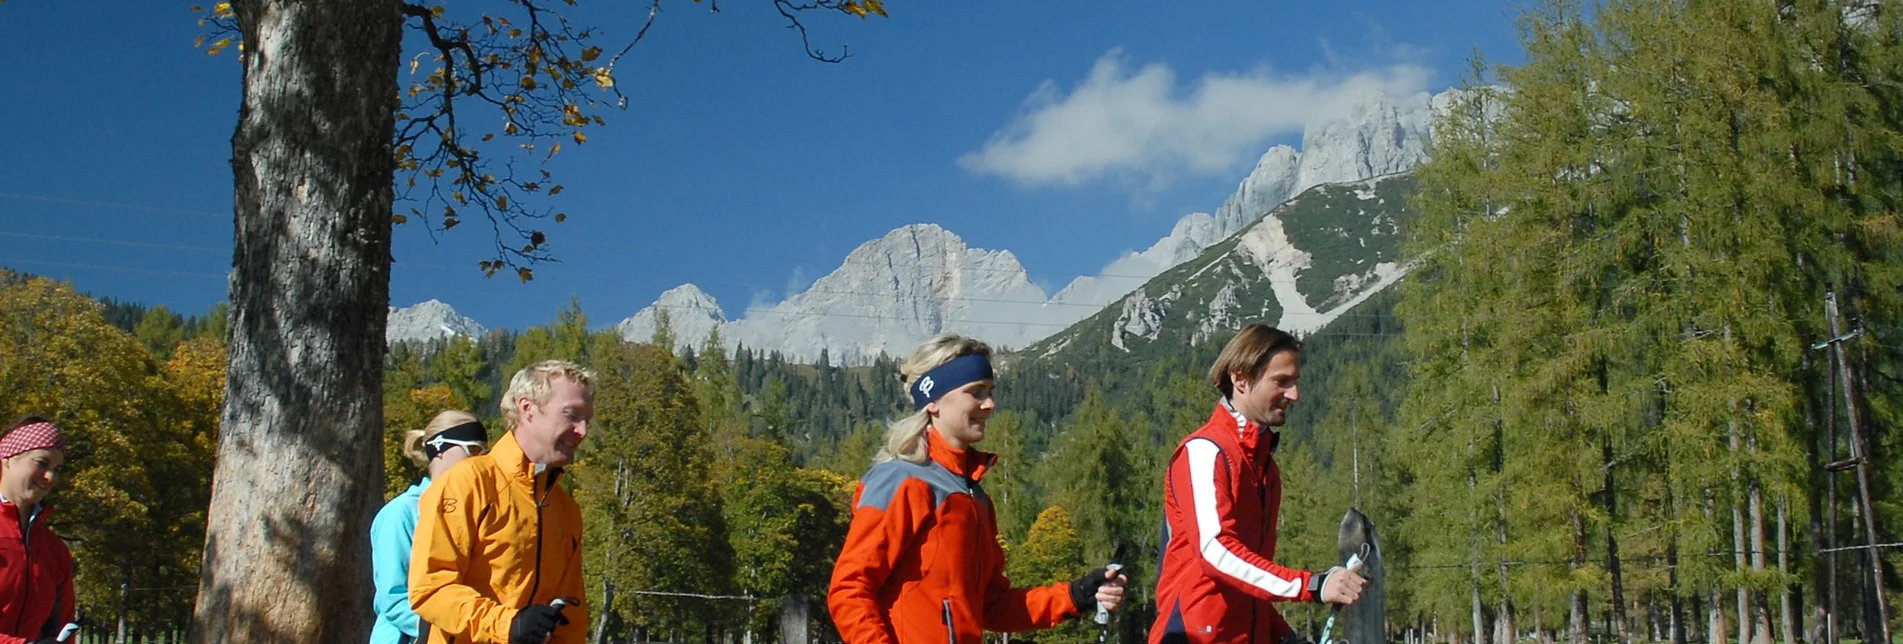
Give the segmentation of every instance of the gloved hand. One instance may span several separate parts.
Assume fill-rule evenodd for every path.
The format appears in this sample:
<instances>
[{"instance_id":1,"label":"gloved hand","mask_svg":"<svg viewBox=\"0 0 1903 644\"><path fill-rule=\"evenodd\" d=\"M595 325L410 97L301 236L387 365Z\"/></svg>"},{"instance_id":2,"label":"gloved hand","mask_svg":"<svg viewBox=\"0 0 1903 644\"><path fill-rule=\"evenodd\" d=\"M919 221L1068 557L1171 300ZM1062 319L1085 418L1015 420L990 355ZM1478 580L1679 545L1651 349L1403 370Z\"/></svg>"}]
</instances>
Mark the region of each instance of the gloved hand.
<instances>
[{"instance_id":1,"label":"gloved hand","mask_svg":"<svg viewBox=\"0 0 1903 644\"><path fill-rule=\"evenodd\" d=\"M1123 587L1127 582L1125 577L1118 571L1112 571L1105 567L1100 567L1071 582L1069 589L1069 593L1075 607L1080 614L1094 613L1099 599L1100 587L1109 586L1116 592L1103 593L1113 596L1106 601L1107 608L1114 610L1121 601Z\"/></svg>"},{"instance_id":2,"label":"gloved hand","mask_svg":"<svg viewBox=\"0 0 1903 644\"><path fill-rule=\"evenodd\" d=\"M567 625L570 621L561 614L561 608L545 604L533 604L518 611L510 626L510 644L544 644L551 633L560 625Z\"/></svg>"}]
</instances>

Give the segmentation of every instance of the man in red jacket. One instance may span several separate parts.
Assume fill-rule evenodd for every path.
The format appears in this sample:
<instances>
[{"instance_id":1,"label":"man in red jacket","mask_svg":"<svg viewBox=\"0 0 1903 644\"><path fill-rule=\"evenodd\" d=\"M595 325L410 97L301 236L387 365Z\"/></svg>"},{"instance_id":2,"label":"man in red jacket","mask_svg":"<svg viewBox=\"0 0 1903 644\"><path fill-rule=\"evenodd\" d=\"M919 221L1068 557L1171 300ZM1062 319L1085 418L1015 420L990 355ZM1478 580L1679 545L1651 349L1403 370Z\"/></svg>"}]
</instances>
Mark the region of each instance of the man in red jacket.
<instances>
[{"instance_id":1,"label":"man in red jacket","mask_svg":"<svg viewBox=\"0 0 1903 644\"><path fill-rule=\"evenodd\" d=\"M1300 343L1287 333L1259 323L1245 327L1227 344L1208 376L1221 395L1210 421L1179 444L1169 463L1165 483L1165 542L1157 596L1158 617L1149 634L1152 644L1239 642L1280 644L1298 637L1271 602L1296 601L1350 604L1357 599L1365 583L1356 571L1336 567L1322 574L1285 567L1274 562L1282 481L1273 453L1280 436L1272 429L1285 423L1288 407L1298 399Z\"/></svg>"}]
</instances>

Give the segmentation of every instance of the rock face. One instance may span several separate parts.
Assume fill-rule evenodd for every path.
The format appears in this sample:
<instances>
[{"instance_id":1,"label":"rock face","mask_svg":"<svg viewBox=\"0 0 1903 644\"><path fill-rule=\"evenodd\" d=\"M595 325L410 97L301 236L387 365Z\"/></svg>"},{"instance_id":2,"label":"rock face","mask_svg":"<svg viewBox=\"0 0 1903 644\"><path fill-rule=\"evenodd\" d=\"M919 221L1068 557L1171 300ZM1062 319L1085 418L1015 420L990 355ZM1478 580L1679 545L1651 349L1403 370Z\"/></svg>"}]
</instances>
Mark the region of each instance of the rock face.
<instances>
[{"instance_id":1,"label":"rock face","mask_svg":"<svg viewBox=\"0 0 1903 644\"><path fill-rule=\"evenodd\" d=\"M1011 252L970 248L956 235L934 224L915 224L896 229L879 239L864 243L848 255L842 266L816 281L809 289L770 308L748 310L746 317L722 329L726 341L779 352L804 360L817 359L823 350L831 361L849 363L867 362L882 352L903 356L919 343L943 331L972 335L998 346L1013 347L1029 343L1035 328L1027 323L1047 300Z\"/></svg>"},{"instance_id":2,"label":"rock face","mask_svg":"<svg viewBox=\"0 0 1903 644\"><path fill-rule=\"evenodd\" d=\"M653 339L661 320L664 316L675 339L676 351L698 349L713 332L728 322L717 301L693 284L685 284L665 292L655 301L635 315L620 322L614 328L619 336L629 342L647 342Z\"/></svg>"},{"instance_id":3,"label":"rock face","mask_svg":"<svg viewBox=\"0 0 1903 644\"><path fill-rule=\"evenodd\" d=\"M1105 268L1102 275L1079 277L1057 294L1045 322L1079 321L1122 297L1149 279L1196 256L1205 249L1253 224L1271 209L1318 185L1361 181L1408 171L1426 159L1433 115L1461 90L1448 90L1436 96L1423 93L1397 100L1376 91L1351 104L1344 113L1306 126L1300 151L1283 144L1271 147L1214 214L1192 213L1179 220L1171 233L1144 252L1127 254Z\"/></svg>"},{"instance_id":4,"label":"rock face","mask_svg":"<svg viewBox=\"0 0 1903 644\"><path fill-rule=\"evenodd\" d=\"M1119 352L1145 354L1154 346L1175 350L1234 329L1249 321L1266 321L1298 335L1312 333L1403 277L1408 266L1399 253L1401 231L1412 219L1407 200L1415 189L1411 175L1398 174L1355 182L1319 185L1280 205L1240 233L1211 246L1200 255L1161 274L1080 323L1025 349L1025 355L1062 360L1067 351L1095 352L1105 345Z\"/></svg>"},{"instance_id":5,"label":"rock face","mask_svg":"<svg viewBox=\"0 0 1903 644\"><path fill-rule=\"evenodd\" d=\"M485 331L484 327L473 320L457 313L450 305L435 299L431 299L411 306L402 308L390 307L387 320L386 342L392 344L400 342L424 342L460 336L474 338L481 336Z\"/></svg>"},{"instance_id":6,"label":"rock face","mask_svg":"<svg viewBox=\"0 0 1903 644\"><path fill-rule=\"evenodd\" d=\"M1352 303L1398 279L1401 270L1391 250L1399 206L1392 177L1425 161L1433 116L1458 96L1459 90L1397 98L1373 92L1339 114L1307 125L1300 150L1282 144L1271 147L1214 213L1190 213L1176 222L1169 234L1142 251L1125 253L1096 275L1078 277L1048 299L1010 252L970 248L956 235L932 223L904 226L853 251L839 268L814 283L810 289L769 308L750 309L740 320L728 321L713 298L690 285L677 288L616 327L626 339L644 342L652 336L658 311L666 310L680 346L697 345L718 328L724 345L778 351L793 359L861 363L883 353L901 357L918 343L940 332L966 333L1003 347L1026 347L1114 307L1128 338L1152 338L1170 324L1160 315L1167 292L1139 288L1225 244L1254 268L1227 267L1236 283L1214 288L1196 325L1213 331L1234 319L1259 317L1269 311L1247 311L1252 288L1276 285L1268 304L1292 330L1315 330ZM1295 210L1286 204L1320 186L1330 186ZM1261 272L1275 279L1251 285L1236 271ZM1263 217L1280 207L1288 213L1269 222ZM1351 208L1339 199L1363 200L1374 201ZM1324 211L1340 216L1310 217L1302 213ZM1119 348L1130 340L1110 339Z\"/></svg>"}]
</instances>

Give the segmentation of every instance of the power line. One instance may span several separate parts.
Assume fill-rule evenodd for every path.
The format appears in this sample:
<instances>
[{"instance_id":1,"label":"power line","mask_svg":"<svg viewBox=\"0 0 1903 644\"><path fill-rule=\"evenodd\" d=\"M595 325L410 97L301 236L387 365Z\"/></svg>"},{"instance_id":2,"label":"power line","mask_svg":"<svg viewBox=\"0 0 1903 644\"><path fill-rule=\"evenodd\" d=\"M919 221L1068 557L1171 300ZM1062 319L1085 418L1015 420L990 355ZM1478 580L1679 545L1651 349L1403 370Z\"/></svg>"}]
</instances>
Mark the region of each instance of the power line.
<instances>
[{"instance_id":1,"label":"power line","mask_svg":"<svg viewBox=\"0 0 1903 644\"><path fill-rule=\"evenodd\" d=\"M130 204L78 200L43 196L0 193L0 198L30 201L130 210L137 210L199 216L226 217L232 217L233 213L222 213L207 211L180 209Z\"/></svg>"},{"instance_id":2,"label":"power line","mask_svg":"<svg viewBox=\"0 0 1903 644\"><path fill-rule=\"evenodd\" d=\"M37 265L84 269L226 279L228 275L220 274L133 268L74 263L0 258L0 265L14 264ZM727 322L732 323L745 321L755 315L762 315L807 318L813 317L907 322L916 318L829 312L799 311L783 311L767 308L747 308L747 317ZM1035 327L1064 329L1074 326L1083 320L1068 323L971 319L955 321L962 325L993 325ZM433 294L458 293L487 297L502 297L518 299L538 299L542 297L561 297L557 295L535 295L516 293L489 293L464 289L432 289L427 292ZM1400 337L1403 333L1349 333L1343 332L1329 335L1344 337ZM699 308L682 305L662 305L657 303L649 306L664 309L695 311ZM1379 315L1365 314L1375 318ZM1340 318L1353 314L1345 313Z\"/></svg>"},{"instance_id":3,"label":"power line","mask_svg":"<svg viewBox=\"0 0 1903 644\"><path fill-rule=\"evenodd\" d=\"M88 264L0 258L0 265L18 264L51 266L56 267L101 270L153 274L226 279L230 276L224 274L206 273L125 267L107 266Z\"/></svg>"},{"instance_id":4,"label":"power line","mask_svg":"<svg viewBox=\"0 0 1903 644\"><path fill-rule=\"evenodd\" d=\"M216 252L229 253L233 249L196 246L127 241L96 238L44 235L0 231L0 236L18 238L102 244L200 252Z\"/></svg>"},{"instance_id":5,"label":"power line","mask_svg":"<svg viewBox=\"0 0 1903 644\"><path fill-rule=\"evenodd\" d=\"M86 237L42 235L0 231L0 236L72 242L104 244L204 252L230 252L230 250L212 247L160 244ZM1103 304L1071 302L1012 300L1001 298L969 297L947 297L945 301L1007 304L1039 307L1062 306L1101 310L1126 297L1127 293ZM1359 314L1348 312L1333 314L1310 311L1285 312L1282 316L1299 318L1385 317L1379 314ZM569 277L575 279L638 282L642 280L625 276L585 271ZM809 288L801 293L852 296L878 296L887 294L876 292ZM466 267L424 262L399 262L392 264L396 268L416 267L455 271L470 270ZM1074 323L1046 323L992 322L970 321L974 323L1001 324L1028 324L1034 326L1052 326L1067 327ZM738 288L750 288L754 286L729 282L701 282L708 285ZM749 306L748 313L765 312L769 310ZM696 310L692 307L670 305L664 308ZM96 269L113 270L109 267L87 266ZM904 320L911 318L885 318Z\"/></svg>"},{"instance_id":6,"label":"power line","mask_svg":"<svg viewBox=\"0 0 1903 644\"><path fill-rule=\"evenodd\" d=\"M575 246L639 251L643 253L688 256L712 256L757 259L772 259L805 264L831 262L831 258L802 257L727 250L688 249L608 242L568 240L556 244ZM199 216L231 217L233 213L226 213L117 203L86 201L43 196L0 193L2 198L131 210L139 210ZM1079 278L1149 280L1156 276L1094 272L1056 271L1048 274L1060 277ZM1028 276L1031 272L1020 265L1020 269L971 267L964 270L983 273L1023 273ZM855 263L849 255L839 263L841 267L859 263L871 265L883 265L883 261L877 259ZM985 252L1010 252L1007 248ZM1246 227L1231 234L1240 234ZM1113 262L1123 260L1121 256Z\"/></svg>"}]
</instances>

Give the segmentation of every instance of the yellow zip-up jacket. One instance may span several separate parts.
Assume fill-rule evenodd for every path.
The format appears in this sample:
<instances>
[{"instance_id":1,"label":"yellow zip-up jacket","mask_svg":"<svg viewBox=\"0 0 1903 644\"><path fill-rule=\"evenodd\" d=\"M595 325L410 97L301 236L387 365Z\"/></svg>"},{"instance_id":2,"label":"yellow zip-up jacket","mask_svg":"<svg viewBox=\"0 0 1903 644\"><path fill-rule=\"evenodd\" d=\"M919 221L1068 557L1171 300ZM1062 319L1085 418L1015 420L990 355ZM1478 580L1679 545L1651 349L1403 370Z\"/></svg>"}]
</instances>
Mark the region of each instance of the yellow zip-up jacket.
<instances>
[{"instance_id":1,"label":"yellow zip-up jacket","mask_svg":"<svg viewBox=\"0 0 1903 644\"><path fill-rule=\"evenodd\" d=\"M559 467L537 475L511 431L499 439L488 453L461 461L433 483L421 497L409 578L410 601L416 613L430 625L430 644L508 643L510 627L517 611L531 604L546 604L563 597L569 604L562 613L570 622L556 629L550 641L555 644L583 644L588 626L581 561L582 520L578 504L557 483Z\"/></svg>"}]
</instances>

